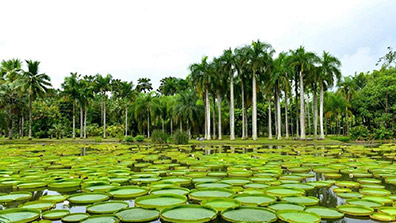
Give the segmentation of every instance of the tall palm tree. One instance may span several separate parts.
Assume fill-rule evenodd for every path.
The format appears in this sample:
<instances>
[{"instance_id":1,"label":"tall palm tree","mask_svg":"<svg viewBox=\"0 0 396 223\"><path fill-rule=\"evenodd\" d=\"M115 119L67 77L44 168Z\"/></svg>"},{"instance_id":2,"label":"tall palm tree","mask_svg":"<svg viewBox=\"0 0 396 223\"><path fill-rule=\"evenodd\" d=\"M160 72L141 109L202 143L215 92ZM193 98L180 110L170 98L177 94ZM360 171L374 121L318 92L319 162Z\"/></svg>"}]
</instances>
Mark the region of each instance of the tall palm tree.
<instances>
[{"instance_id":1,"label":"tall palm tree","mask_svg":"<svg viewBox=\"0 0 396 223\"><path fill-rule=\"evenodd\" d=\"M225 50L220 58L220 59L222 63L222 73L223 71L226 77L227 73L229 75L230 93L230 107L229 111L230 131L230 140L235 140L235 125L234 104L234 57L233 52L230 47L230 49ZM220 140L221 124L221 116L219 116L219 138ZM219 100L219 106L221 106L221 100ZM221 107L219 107L219 110L221 110Z\"/></svg>"},{"instance_id":2,"label":"tall palm tree","mask_svg":"<svg viewBox=\"0 0 396 223\"><path fill-rule=\"evenodd\" d=\"M320 139L324 139L323 118L323 113L324 93L324 89L330 88L334 85L335 79L340 80L341 76L341 70L340 72L341 62L337 58L333 56L329 53L325 51L324 51L320 59L320 75L319 79L320 87Z\"/></svg>"},{"instance_id":3,"label":"tall palm tree","mask_svg":"<svg viewBox=\"0 0 396 223\"><path fill-rule=\"evenodd\" d=\"M299 73L299 77L300 99L300 139L305 140L306 136L305 129L305 114L304 93L304 77L314 65L314 64L317 60L317 56L314 53L306 51L304 47L300 46L297 50L294 51L292 60L293 60L292 64L294 65Z\"/></svg>"},{"instance_id":4,"label":"tall palm tree","mask_svg":"<svg viewBox=\"0 0 396 223\"><path fill-rule=\"evenodd\" d=\"M116 97L116 98L120 99L122 104L123 104L124 109L125 121L125 136L129 135L128 134L128 113L129 103L135 100L136 96L136 91L134 91L132 82L123 81L119 81L116 85L115 87L113 83L114 89L114 93Z\"/></svg>"},{"instance_id":5,"label":"tall palm tree","mask_svg":"<svg viewBox=\"0 0 396 223\"><path fill-rule=\"evenodd\" d=\"M140 92L146 93L151 91L153 88L152 89L151 79L149 78L139 78L138 81L136 88L137 91Z\"/></svg>"},{"instance_id":6,"label":"tall palm tree","mask_svg":"<svg viewBox=\"0 0 396 223\"><path fill-rule=\"evenodd\" d=\"M252 139L257 141L257 94L256 92L258 87L257 82L257 74L261 73L265 73L269 60L274 52L271 45L266 43L260 42L259 40L255 42L252 42L249 52L250 65L252 69Z\"/></svg>"},{"instance_id":7,"label":"tall palm tree","mask_svg":"<svg viewBox=\"0 0 396 223\"><path fill-rule=\"evenodd\" d=\"M76 100L79 96L79 91L78 80L80 76L77 72L72 72L69 77L65 77L64 81L61 86L62 86L63 90L63 94L64 94L69 98L71 98L73 105L73 115L72 128L73 126L72 138L75 139L76 131L75 132L76 112Z\"/></svg>"},{"instance_id":8,"label":"tall palm tree","mask_svg":"<svg viewBox=\"0 0 396 223\"><path fill-rule=\"evenodd\" d=\"M24 72L24 81L23 90L27 91L29 95L29 132L28 136L30 141L32 138L32 101L38 96L42 96L47 92L48 88L52 86L50 82L50 77L44 73L39 74L39 66L40 62L38 61L26 60L26 62L28 66L28 70Z\"/></svg>"},{"instance_id":9,"label":"tall palm tree","mask_svg":"<svg viewBox=\"0 0 396 223\"><path fill-rule=\"evenodd\" d=\"M112 79L113 79L111 74L107 74L104 78L102 75L98 74L95 77L95 85L96 91L100 93L102 97L103 111L103 138L106 138L106 107L107 91L108 93L111 89L111 83Z\"/></svg>"},{"instance_id":10,"label":"tall palm tree","mask_svg":"<svg viewBox=\"0 0 396 223\"><path fill-rule=\"evenodd\" d=\"M83 106L83 111L84 115L83 120L83 138L87 138L87 112L90 101L94 98L94 93L95 89L94 83L95 77L90 75L86 75L81 79L79 80L80 90L79 88L80 94L80 99Z\"/></svg>"},{"instance_id":11,"label":"tall palm tree","mask_svg":"<svg viewBox=\"0 0 396 223\"><path fill-rule=\"evenodd\" d=\"M141 93L137 99L135 103L135 118L141 125L145 125L140 121L145 120L146 120L147 126L147 137L150 138L150 133L151 119L152 121L151 116L153 116L152 111L152 107L156 107L152 104L155 102L154 97L155 99L155 94L154 92L150 92L146 94Z\"/></svg>"},{"instance_id":12,"label":"tall palm tree","mask_svg":"<svg viewBox=\"0 0 396 223\"><path fill-rule=\"evenodd\" d=\"M194 123L199 119L199 113L201 109L197 103L198 98L197 97L194 91L185 91L178 96L176 100L176 104L174 109L175 113L175 117L181 121L182 122L186 122L187 124L186 128L188 129L189 136L191 139L191 128Z\"/></svg>"},{"instance_id":13,"label":"tall palm tree","mask_svg":"<svg viewBox=\"0 0 396 223\"><path fill-rule=\"evenodd\" d=\"M209 71L209 65L207 61L208 57L206 56L204 57L203 57L200 63L195 63L190 66L191 76L192 81L197 88L198 92L203 93L204 91L205 105L205 137L206 141L211 139L210 128L210 112L209 93L209 89L212 78Z\"/></svg>"}]
</instances>

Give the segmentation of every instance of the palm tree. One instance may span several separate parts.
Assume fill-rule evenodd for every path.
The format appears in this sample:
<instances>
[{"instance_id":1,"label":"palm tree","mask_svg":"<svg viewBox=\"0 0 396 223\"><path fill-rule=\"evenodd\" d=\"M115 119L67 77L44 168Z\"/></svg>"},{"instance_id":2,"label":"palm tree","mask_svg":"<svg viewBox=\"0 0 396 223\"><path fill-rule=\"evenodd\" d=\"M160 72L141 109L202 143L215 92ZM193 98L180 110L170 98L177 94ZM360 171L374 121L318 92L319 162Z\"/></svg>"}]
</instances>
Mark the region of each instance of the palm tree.
<instances>
[{"instance_id":1,"label":"palm tree","mask_svg":"<svg viewBox=\"0 0 396 223\"><path fill-rule=\"evenodd\" d=\"M247 133L247 117L245 105L245 82L247 78L246 73L242 72L247 69L249 60L248 55L248 53L250 48L249 46L245 46L243 47L234 49L234 65L237 72L237 76L239 79L241 83L241 96L242 118L242 139L246 139L248 134Z\"/></svg>"},{"instance_id":2,"label":"palm tree","mask_svg":"<svg viewBox=\"0 0 396 223\"><path fill-rule=\"evenodd\" d=\"M143 123L139 121L146 119L147 123L147 137L150 138L150 129L151 121L150 117L154 114L152 114L152 109L155 96L155 92L150 92L146 94L141 93L139 97L137 99L135 103L135 119L141 123L139 124L143 124Z\"/></svg>"},{"instance_id":3,"label":"palm tree","mask_svg":"<svg viewBox=\"0 0 396 223\"><path fill-rule=\"evenodd\" d=\"M80 76L75 71L74 73L72 72L69 77L65 77L64 81L61 86L62 86L63 90L63 95L64 93L67 97L72 99L73 107L73 121L72 125L73 127L72 138L75 139L76 131L75 132L76 112L76 100L79 96L80 95L79 88L78 80Z\"/></svg>"},{"instance_id":4,"label":"palm tree","mask_svg":"<svg viewBox=\"0 0 396 223\"><path fill-rule=\"evenodd\" d=\"M102 95L103 111L103 138L106 138L106 101L107 97L106 93L111 90L111 86L112 76L111 74L107 74L104 78L102 75L98 74L95 77L95 85L96 91L100 93Z\"/></svg>"},{"instance_id":5,"label":"palm tree","mask_svg":"<svg viewBox=\"0 0 396 223\"><path fill-rule=\"evenodd\" d=\"M235 140L235 125L234 104L234 80L233 82L234 76L234 57L233 52L231 48L224 51L223 54L220 58L220 59L222 63L222 71L225 75L229 74L230 90L230 108L229 112L230 126L230 140ZM221 124L221 117L219 114L219 138L220 140ZM221 100L219 100L219 112L221 109Z\"/></svg>"},{"instance_id":6,"label":"palm tree","mask_svg":"<svg viewBox=\"0 0 396 223\"><path fill-rule=\"evenodd\" d=\"M175 113L175 117L180 120L181 124L184 120L187 124L186 128L188 129L189 136L191 139L191 128L194 123L199 119L199 113L201 109L197 104L198 99L194 91L185 91L179 95L176 100L176 104L174 109Z\"/></svg>"},{"instance_id":7,"label":"palm tree","mask_svg":"<svg viewBox=\"0 0 396 223\"><path fill-rule=\"evenodd\" d=\"M324 139L323 118L323 114L324 92L324 88L329 88L333 86L335 81L335 77L339 81L341 77L341 70L340 72L341 63L337 58L333 56L329 53L325 51L324 51L321 58L320 59L320 75L319 79L320 87L320 139Z\"/></svg>"},{"instance_id":8,"label":"palm tree","mask_svg":"<svg viewBox=\"0 0 396 223\"><path fill-rule=\"evenodd\" d=\"M26 60L26 62L28 66L28 71L24 71L24 79L25 83L23 87L23 90L28 92L29 96L29 132L28 136L30 141L32 138L32 101L38 96L42 96L47 92L48 88L52 86L50 82L50 77L44 73L39 74L39 66L40 62L38 61Z\"/></svg>"},{"instance_id":9,"label":"palm tree","mask_svg":"<svg viewBox=\"0 0 396 223\"><path fill-rule=\"evenodd\" d=\"M139 92L144 92L142 93L150 92L153 88L152 89L151 79L149 78L139 78L138 81L138 85L137 83L136 90Z\"/></svg>"},{"instance_id":10,"label":"palm tree","mask_svg":"<svg viewBox=\"0 0 396 223\"><path fill-rule=\"evenodd\" d=\"M209 93L209 89L212 78L209 71L209 65L207 61L208 56L206 56L202 58L201 63L197 63L193 64L190 66L191 76L192 81L197 88L198 92L203 93L204 91L205 97L205 137L206 141L211 139L210 130L210 112Z\"/></svg>"},{"instance_id":11,"label":"palm tree","mask_svg":"<svg viewBox=\"0 0 396 223\"><path fill-rule=\"evenodd\" d=\"M135 100L136 96L136 93L133 88L133 83L131 82L123 81L119 81L116 86L112 85L115 87L115 91L114 92L117 99L118 97L121 101L124 107L125 113L124 112L125 118L125 136L129 135L128 134L128 112L129 104L130 102Z\"/></svg>"},{"instance_id":12,"label":"palm tree","mask_svg":"<svg viewBox=\"0 0 396 223\"><path fill-rule=\"evenodd\" d=\"M257 77L256 76L257 74L265 72L270 58L272 58L272 54L275 53L270 44L265 43L258 41L252 43L249 52L250 65L252 69L252 139L257 141L257 102L256 93L258 86L256 82Z\"/></svg>"},{"instance_id":13,"label":"palm tree","mask_svg":"<svg viewBox=\"0 0 396 223\"><path fill-rule=\"evenodd\" d=\"M83 138L87 138L87 112L90 101L94 98L95 85L95 76L87 75L86 75L81 79L79 81L79 98L80 102L83 106L83 117Z\"/></svg>"},{"instance_id":14,"label":"palm tree","mask_svg":"<svg viewBox=\"0 0 396 223\"><path fill-rule=\"evenodd\" d=\"M306 136L305 131L305 115L304 94L304 75L306 75L313 66L317 59L317 57L314 53L310 52L307 52L303 46L301 46L293 53L292 58L292 65L294 65L299 73L300 95L300 139L305 140Z\"/></svg>"}]
</instances>

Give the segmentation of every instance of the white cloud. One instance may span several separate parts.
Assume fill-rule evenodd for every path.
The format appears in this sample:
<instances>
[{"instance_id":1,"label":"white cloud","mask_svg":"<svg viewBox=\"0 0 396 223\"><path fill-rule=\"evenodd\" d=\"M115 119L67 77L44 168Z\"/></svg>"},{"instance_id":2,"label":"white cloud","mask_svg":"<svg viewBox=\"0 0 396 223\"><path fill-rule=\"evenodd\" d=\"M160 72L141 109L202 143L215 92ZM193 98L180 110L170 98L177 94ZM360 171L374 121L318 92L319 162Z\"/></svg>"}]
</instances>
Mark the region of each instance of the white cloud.
<instances>
[{"instance_id":1,"label":"white cloud","mask_svg":"<svg viewBox=\"0 0 396 223\"><path fill-rule=\"evenodd\" d=\"M318 52L326 50L341 58L346 72L368 69L375 53L377 57L378 48L395 43L395 29L389 29L396 23L391 19L396 11L396 2L383 0L373 1L368 0L302 1L272 1L250 0L245 1L223 0L212 1L208 0L174 0L164 1L158 0L136 1L119 0L113 1L87 0L82 1L74 0L63 1L41 0L5 0L0 2L2 27L0 34L0 60L16 57L23 59L36 59L42 62L41 70L51 76L55 87L59 87L65 76L76 71L84 74L111 73L117 78L136 81L140 76L150 77L157 88L160 78L171 75L182 77L188 74L187 67L192 63L199 61L203 55L217 56L226 48L239 46L258 39L271 43L277 51L287 50L303 44L309 49ZM372 50L364 51L366 46Z\"/></svg>"}]
</instances>

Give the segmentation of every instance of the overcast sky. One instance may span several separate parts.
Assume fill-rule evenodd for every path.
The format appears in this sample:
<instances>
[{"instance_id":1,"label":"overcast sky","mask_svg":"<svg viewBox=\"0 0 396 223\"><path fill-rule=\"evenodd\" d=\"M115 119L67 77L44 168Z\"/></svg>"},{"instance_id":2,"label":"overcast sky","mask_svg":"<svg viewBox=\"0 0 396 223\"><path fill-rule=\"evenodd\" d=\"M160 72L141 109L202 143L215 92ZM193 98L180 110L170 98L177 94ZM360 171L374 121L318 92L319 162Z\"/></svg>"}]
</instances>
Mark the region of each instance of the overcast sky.
<instances>
[{"instance_id":1,"label":"overcast sky","mask_svg":"<svg viewBox=\"0 0 396 223\"><path fill-rule=\"evenodd\" d=\"M116 78L135 82L140 77L148 77L152 79L154 87L158 87L160 79L166 76L185 77L188 73L188 66L206 55L211 57L220 55L224 49L248 44L257 39L270 43L277 52L293 49L303 45L309 50L320 53L325 49L342 60L343 76L353 75L355 71L368 71L376 68L375 64L379 57L385 54L387 45L396 48L396 0L372 0L292 1L208 0L161 0L127 1L71 0L63 1L1 0L0 5L0 60L15 58L37 60L41 61L41 72L47 73L52 79L54 87L58 88L65 77L71 72L78 72L82 74L110 73Z\"/></svg>"}]
</instances>

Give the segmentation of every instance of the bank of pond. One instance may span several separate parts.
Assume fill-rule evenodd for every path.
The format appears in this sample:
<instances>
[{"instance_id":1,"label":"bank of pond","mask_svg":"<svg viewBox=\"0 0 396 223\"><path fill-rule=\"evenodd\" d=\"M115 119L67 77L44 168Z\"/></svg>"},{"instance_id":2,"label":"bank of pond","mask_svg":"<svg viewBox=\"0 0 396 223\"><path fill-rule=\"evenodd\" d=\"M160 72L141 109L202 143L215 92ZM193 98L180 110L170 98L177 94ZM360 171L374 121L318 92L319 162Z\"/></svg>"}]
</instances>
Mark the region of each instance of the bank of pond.
<instances>
[{"instance_id":1,"label":"bank of pond","mask_svg":"<svg viewBox=\"0 0 396 223\"><path fill-rule=\"evenodd\" d=\"M354 222L395 221L396 211L396 168L394 162L396 151L396 144L386 144L374 147L357 145L349 146L344 145L318 146L286 145L282 146L238 145L199 146L193 145L176 146L105 144L87 145L83 144L31 145L0 145L0 222L14 223L35 222L73 222L96 223L139 222L163 222L186 223L215 222L316 222Z\"/></svg>"}]
</instances>

